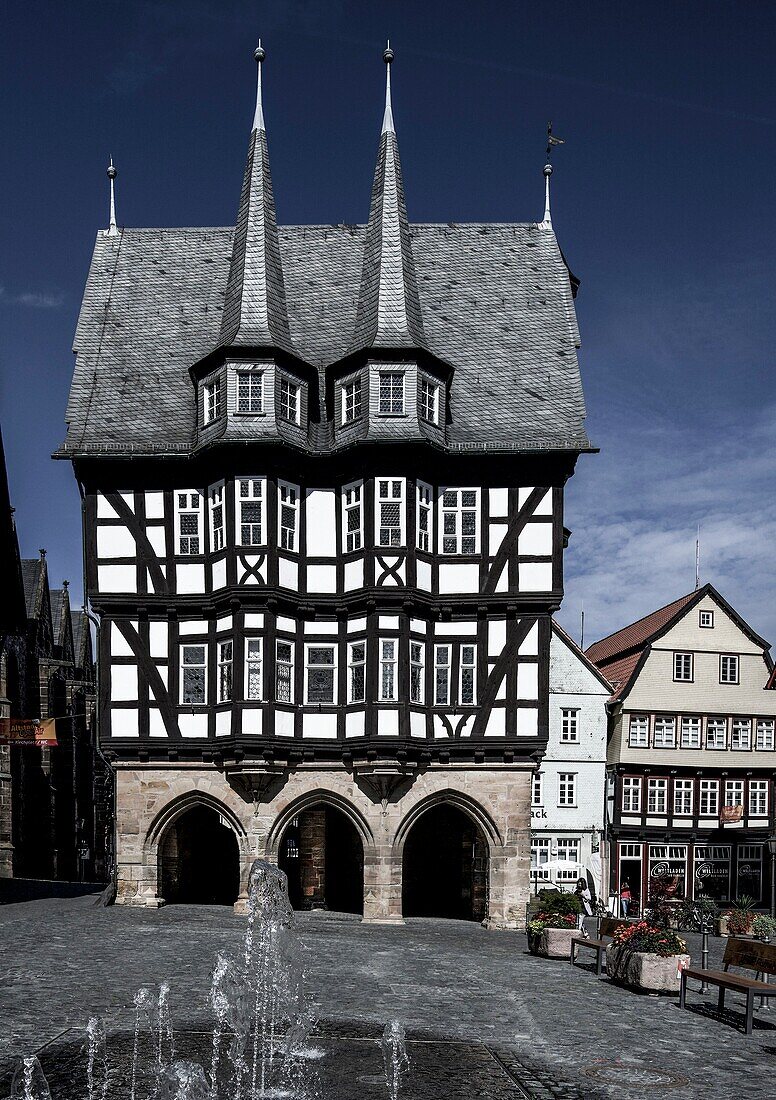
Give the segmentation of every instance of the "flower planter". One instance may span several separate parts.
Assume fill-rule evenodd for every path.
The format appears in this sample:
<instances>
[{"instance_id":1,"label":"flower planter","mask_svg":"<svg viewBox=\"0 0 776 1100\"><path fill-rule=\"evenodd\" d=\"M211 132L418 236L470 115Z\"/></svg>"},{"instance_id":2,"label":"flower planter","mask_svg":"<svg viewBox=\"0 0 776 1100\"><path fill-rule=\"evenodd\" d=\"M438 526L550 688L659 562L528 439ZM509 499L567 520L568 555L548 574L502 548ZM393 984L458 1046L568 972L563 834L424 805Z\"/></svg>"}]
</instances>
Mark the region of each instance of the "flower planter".
<instances>
[{"instance_id":1,"label":"flower planter","mask_svg":"<svg viewBox=\"0 0 776 1100\"><path fill-rule=\"evenodd\" d=\"M531 950L533 954L549 958L562 958L568 961L571 947L571 939L580 933L574 928L565 928L561 929L551 928L544 928L541 933L531 938Z\"/></svg>"},{"instance_id":2,"label":"flower planter","mask_svg":"<svg viewBox=\"0 0 776 1100\"><path fill-rule=\"evenodd\" d=\"M631 951L626 947L617 947L610 945L606 947L607 974L611 980L634 989L651 992L680 992L680 966L685 967L689 965L690 959L689 954L673 955L665 957L652 953Z\"/></svg>"}]
</instances>

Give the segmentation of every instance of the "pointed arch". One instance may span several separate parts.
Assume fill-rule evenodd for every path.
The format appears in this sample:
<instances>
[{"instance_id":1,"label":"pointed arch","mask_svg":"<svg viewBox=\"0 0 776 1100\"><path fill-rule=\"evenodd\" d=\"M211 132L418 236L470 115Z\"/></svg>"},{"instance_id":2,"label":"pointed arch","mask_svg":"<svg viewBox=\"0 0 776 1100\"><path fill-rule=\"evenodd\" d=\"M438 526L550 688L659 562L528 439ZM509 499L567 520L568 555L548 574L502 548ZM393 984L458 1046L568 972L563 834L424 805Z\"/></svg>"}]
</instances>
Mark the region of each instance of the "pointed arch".
<instances>
[{"instance_id":1,"label":"pointed arch","mask_svg":"<svg viewBox=\"0 0 776 1100\"><path fill-rule=\"evenodd\" d=\"M149 855L157 850L160 842L171 825L186 812L196 806L203 806L216 812L229 826L235 834L240 852L245 860L250 854L247 833L244 826L237 815L224 802L205 791L194 788L172 799L158 812L148 829L144 843L144 849Z\"/></svg>"},{"instance_id":2,"label":"pointed arch","mask_svg":"<svg viewBox=\"0 0 776 1100\"><path fill-rule=\"evenodd\" d=\"M491 856L498 849L503 847L503 838L491 815L479 802L464 792L451 788L445 788L431 794L417 802L405 815L399 824L394 835L392 854L395 858L401 860L407 836L420 817L433 807L447 804L461 810L480 828L487 843Z\"/></svg>"},{"instance_id":3,"label":"pointed arch","mask_svg":"<svg viewBox=\"0 0 776 1100\"><path fill-rule=\"evenodd\" d=\"M349 800L333 791L323 788L316 788L299 796L289 803L277 816L269 832L266 843L266 859L276 860L281 838L286 828L294 818L306 810L322 804L330 806L341 812L355 828L362 842L365 853L375 845L374 835L366 818Z\"/></svg>"}]
</instances>

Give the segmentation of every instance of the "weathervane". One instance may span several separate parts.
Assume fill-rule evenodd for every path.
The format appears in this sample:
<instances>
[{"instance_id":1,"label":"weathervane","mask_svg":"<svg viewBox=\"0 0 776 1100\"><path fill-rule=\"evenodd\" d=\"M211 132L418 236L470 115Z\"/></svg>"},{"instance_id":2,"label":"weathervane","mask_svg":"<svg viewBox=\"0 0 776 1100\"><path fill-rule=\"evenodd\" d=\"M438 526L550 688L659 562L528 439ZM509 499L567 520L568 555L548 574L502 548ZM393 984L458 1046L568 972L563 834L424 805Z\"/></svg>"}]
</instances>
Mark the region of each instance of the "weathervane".
<instances>
[{"instance_id":1,"label":"weathervane","mask_svg":"<svg viewBox=\"0 0 776 1100\"><path fill-rule=\"evenodd\" d=\"M553 170L551 162L551 155L554 147L564 144L564 140L554 135L552 131L553 124L550 120L547 127L547 137L546 162L543 171L545 179L545 207L543 224L551 228L550 197L550 180Z\"/></svg>"}]
</instances>

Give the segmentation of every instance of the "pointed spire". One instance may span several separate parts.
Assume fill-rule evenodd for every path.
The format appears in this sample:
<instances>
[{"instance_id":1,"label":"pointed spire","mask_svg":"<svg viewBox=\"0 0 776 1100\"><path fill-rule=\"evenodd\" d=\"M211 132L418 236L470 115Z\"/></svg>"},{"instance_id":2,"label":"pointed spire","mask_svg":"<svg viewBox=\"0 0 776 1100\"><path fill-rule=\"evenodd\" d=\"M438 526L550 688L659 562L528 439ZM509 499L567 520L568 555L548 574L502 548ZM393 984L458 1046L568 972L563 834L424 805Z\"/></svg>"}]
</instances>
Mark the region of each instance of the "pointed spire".
<instances>
[{"instance_id":1,"label":"pointed spire","mask_svg":"<svg viewBox=\"0 0 776 1100\"><path fill-rule=\"evenodd\" d=\"M396 348L422 348L426 345L412 251L398 147L392 112L390 70L395 54L388 43L383 55L386 66L386 98L379 150L373 185L369 221L366 229L362 275L355 331L350 351L362 350L371 347Z\"/></svg>"},{"instance_id":2,"label":"pointed spire","mask_svg":"<svg viewBox=\"0 0 776 1100\"><path fill-rule=\"evenodd\" d=\"M116 219L115 204L115 181L117 174L117 170L113 164L112 155L111 157L107 173L110 183L110 214L109 227L105 234L108 236L117 236L118 232Z\"/></svg>"},{"instance_id":3,"label":"pointed spire","mask_svg":"<svg viewBox=\"0 0 776 1100\"><path fill-rule=\"evenodd\" d=\"M253 54L258 66L256 105L239 207L221 325L220 344L225 345L247 345L279 347L293 353L288 320L262 101L262 68L266 54L260 40Z\"/></svg>"}]
</instances>

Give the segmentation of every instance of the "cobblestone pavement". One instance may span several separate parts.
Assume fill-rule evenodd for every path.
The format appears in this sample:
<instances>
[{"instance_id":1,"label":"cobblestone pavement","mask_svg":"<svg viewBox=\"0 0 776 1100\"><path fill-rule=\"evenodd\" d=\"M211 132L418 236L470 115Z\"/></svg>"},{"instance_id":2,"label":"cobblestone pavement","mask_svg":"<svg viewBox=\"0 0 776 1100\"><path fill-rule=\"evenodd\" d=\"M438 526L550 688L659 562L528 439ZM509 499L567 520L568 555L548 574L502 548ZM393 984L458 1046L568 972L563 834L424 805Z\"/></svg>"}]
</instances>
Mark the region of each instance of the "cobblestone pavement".
<instances>
[{"instance_id":1,"label":"cobblestone pavement","mask_svg":"<svg viewBox=\"0 0 776 1100\"><path fill-rule=\"evenodd\" d=\"M401 1016L414 1043L449 1041L444 1059L447 1079L455 1079L455 1067L492 1058L519 1087L503 1096L648 1099L666 1091L680 1098L773 1097L776 1065L776 1010L756 1013L754 1034L748 1039L741 1032L741 1000L729 995L731 1010L723 1021L716 1015L716 994L689 993L690 1010L679 1011L676 998L639 995L597 978L590 968L528 956L524 935L486 931L471 923L412 919L404 927L362 925L357 918L311 914L299 916L313 996L321 1013L321 1032L333 1043L377 1035L387 1016ZM176 1026L193 1030L207 1027L206 996L216 951L238 949L246 922L225 908L184 906L153 911L98 907L93 896L33 900L0 906L0 1075L19 1056L39 1049L70 1028L82 1028L91 1014L103 1015L110 1029L131 1027L131 997L138 987L169 979L173 987L171 1003ZM720 963L724 941L712 939L711 966ZM690 937L692 959L700 961L700 938ZM444 1084L437 1095L451 1097L459 1093ZM476 1090L469 1094L495 1097L498 1093Z\"/></svg>"}]
</instances>

